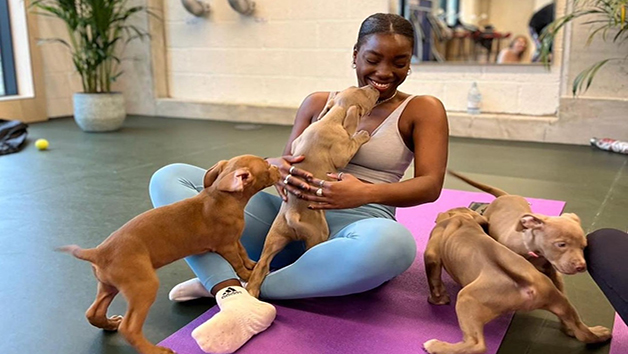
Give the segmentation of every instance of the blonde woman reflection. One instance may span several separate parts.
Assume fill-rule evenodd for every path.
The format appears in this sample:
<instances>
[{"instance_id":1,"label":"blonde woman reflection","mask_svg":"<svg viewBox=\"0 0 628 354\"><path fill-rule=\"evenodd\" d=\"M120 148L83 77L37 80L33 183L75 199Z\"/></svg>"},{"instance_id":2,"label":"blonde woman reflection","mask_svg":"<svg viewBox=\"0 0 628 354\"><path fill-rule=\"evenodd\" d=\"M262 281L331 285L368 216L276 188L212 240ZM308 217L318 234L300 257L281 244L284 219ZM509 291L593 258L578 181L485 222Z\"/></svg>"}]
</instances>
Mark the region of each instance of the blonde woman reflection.
<instances>
[{"instance_id":1,"label":"blonde woman reflection","mask_svg":"<svg viewBox=\"0 0 628 354\"><path fill-rule=\"evenodd\" d=\"M509 46L499 52L497 60L497 64L518 63L524 63L529 61L527 56L529 44L527 37L519 35L514 37Z\"/></svg>"}]
</instances>

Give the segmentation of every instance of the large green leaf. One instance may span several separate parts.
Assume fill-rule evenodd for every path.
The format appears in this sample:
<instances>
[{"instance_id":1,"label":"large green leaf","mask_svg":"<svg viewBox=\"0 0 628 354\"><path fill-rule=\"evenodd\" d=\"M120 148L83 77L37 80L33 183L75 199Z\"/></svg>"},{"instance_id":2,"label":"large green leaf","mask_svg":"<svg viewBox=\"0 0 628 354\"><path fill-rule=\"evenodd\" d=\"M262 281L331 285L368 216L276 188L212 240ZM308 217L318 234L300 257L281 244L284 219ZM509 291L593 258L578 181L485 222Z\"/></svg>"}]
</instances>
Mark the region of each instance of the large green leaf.
<instances>
[{"instance_id":1,"label":"large green leaf","mask_svg":"<svg viewBox=\"0 0 628 354\"><path fill-rule=\"evenodd\" d=\"M585 45L590 45L596 38L600 37L604 42L610 39L619 46L628 38L628 24L626 21L626 9L628 6L628 0L572 0L572 11L557 19L548 26L543 32L540 39L541 43L540 53L540 57L545 66L549 68L551 56L551 50L554 41L558 33L567 25L580 18L586 18L580 25L589 26L594 26L586 40ZM597 62L581 72L576 77L573 82L572 91L574 95L584 92L590 87L596 75L601 68L611 60L626 60L626 58L608 58ZM614 33L611 38L610 33Z\"/></svg>"}]
</instances>

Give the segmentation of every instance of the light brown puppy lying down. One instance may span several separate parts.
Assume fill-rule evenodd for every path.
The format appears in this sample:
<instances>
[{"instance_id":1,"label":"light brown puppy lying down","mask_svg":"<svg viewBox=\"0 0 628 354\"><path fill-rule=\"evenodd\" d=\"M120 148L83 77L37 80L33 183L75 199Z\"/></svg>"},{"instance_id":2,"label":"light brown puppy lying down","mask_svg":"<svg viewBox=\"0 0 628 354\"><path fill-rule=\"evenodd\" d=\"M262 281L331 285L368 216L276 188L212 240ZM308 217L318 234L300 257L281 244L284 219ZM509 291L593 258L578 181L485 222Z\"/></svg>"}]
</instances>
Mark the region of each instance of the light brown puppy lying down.
<instances>
[{"instance_id":1,"label":"light brown puppy lying down","mask_svg":"<svg viewBox=\"0 0 628 354\"><path fill-rule=\"evenodd\" d=\"M563 213L560 217L547 216L532 212L528 202L521 196L511 195L500 189L474 181L460 174L450 170L448 173L483 191L487 192L497 197L486 209L483 214L489 222L488 234L515 252L523 256L549 277L561 292L564 288L562 278L557 272L568 274L573 274L586 271L586 262L584 258L583 251L588 244L578 216L572 213Z\"/></svg>"},{"instance_id":2,"label":"light brown puppy lying down","mask_svg":"<svg viewBox=\"0 0 628 354\"><path fill-rule=\"evenodd\" d=\"M485 352L486 348L483 330L486 323L505 313L521 310L527 311L542 309L555 313L567 328L570 334L585 343L603 342L611 338L611 333L609 329L599 326L589 328L580 319L576 311L565 296L552 283L548 277L537 271L533 265L486 234L481 225L486 225L486 218L467 208L456 208L439 214L424 253L425 267L430 290L429 302L438 305L447 304L450 300L446 290L441 280L441 270L443 266L449 275L462 286L456 302L456 312L463 337L461 342L453 344L433 339L424 343L424 347L430 354L472 354Z\"/></svg>"},{"instance_id":3,"label":"light brown puppy lying down","mask_svg":"<svg viewBox=\"0 0 628 354\"><path fill-rule=\"evenodd\" d=\"M280 175L279 170L260 157L249 155L244 155L221 161L208 170L204 177L204 189L196 196L165 206L149 210L132 219L112 234L94 249L82 249L75 245L60 247L61 251L69 252L77 258L91 262L94 273L98 281L98 291L96 299L86 313L87 320L94 326L111 331L119 330L131 345L141 354L171 354L173 350L153 345L143 335L142 328L150 307L155 299L159 284L155 269L185 257L212 251L222 255L235 269L239 277L246 280L255 264L248 256L240 241L244 225L244 207L255 193L278 182ZM122 293L128 303L125 317L117 316L107 318L107 309L118 292Z\"/></svg>"},{"instance_id":4,"label":"light brown puppy lying down","mask_svg":"<svg viewBox=\"0 0 628 354\"><path fill-rule=\"evenodd\" d=\"M323 180L327 179L327 173L334 172L346 166L361 146L369 140L369 134L365 131L356 132L360 118L371 111L379 96L379 91L368 85L361 88L351 87L339 93L326 105L318 120L307 127L300 136L292 142L292 156L304 155L305 159L294 166L309 172L316 178ZM314 210L308 209L309 202L289 193L288 201L282 204L266 238L261 256L254 269L246 289L253 297L258 297L261 285L269 271L270 263L276 254L292 241L303 240L307 249L327 240L329 236L329 230L323 210Z\"/></svg>"}]
</instances>

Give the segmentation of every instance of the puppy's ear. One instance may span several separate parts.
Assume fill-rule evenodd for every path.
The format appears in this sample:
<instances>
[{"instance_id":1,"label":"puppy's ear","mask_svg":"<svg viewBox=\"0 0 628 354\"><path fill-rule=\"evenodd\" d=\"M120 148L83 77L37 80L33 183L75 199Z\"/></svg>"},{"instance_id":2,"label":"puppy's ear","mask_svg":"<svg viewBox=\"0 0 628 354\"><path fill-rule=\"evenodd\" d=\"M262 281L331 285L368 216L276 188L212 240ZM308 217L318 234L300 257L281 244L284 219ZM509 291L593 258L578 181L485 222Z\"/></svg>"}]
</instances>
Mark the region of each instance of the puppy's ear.
<instances>
[{"instance_id":1,"label":"puppy's ear","mask_svg":"<svg viewBox=\"0 0 628 354\"><path fill-rule=\"evenodd\" d=\"M293 156L294 154L294 152L299 145L303 135L301 135L294 139L291 145L291 149L290 151Z\"/></svg>"},{"instance_id":2,"label":"puppy's ear","mask_svg":"<svg viewBox=\"0 0 628 354\"><path fill-rule=\"evenodd\" d=\"M361 107L360 113L359 117L361 118L371 114L373 107L369 109L367 109L363 107Z\"/></svg>"},{"instance_id":3,"label":"puppy's ear","mask_svg":"<svg viewBox=\"0 0 628 354\"><path fill-rule=\"evenodd\" d=\"M451 215L449 212L439 212L435 221L435 223L438 223L452 216Z\"/></svg>"},{"instance_id":4,"label":"puppy's ear","mask_svg":"<svg viewBox=\"0 0 628 354\"><path fill-rule=\"evenodd\" d=\"M217 186L218 190L228 192L240 192L244 190L244 187L252 183L253 178L248 168L240 168L236 170L227 174L217 182Z\"/></svg>"},{"instance_id":5,"label":"puppy's ear","mask_svg":"<svg viewBox=\"0 0 628 354\"><path fill-rule=\"evenodd\" d=\"M580 219L576 214L572 213L564 213L560 216L571 220L579 224L581 224L581 220Z\"/></svg>"},{"instance_id":6,"label":"puppy's ear","mask_svg":"<svg viewBox=\"0 0 628 354\"><path fill-rule=\"evenodd\" d=\"M224 167L227 163L229 161L225 160L221 160L209 169L206 173L203 179L203 184L204 188L211 186L222 171Z\"/></svg>"},{"instance_id":7,"label":"puppy's ear","mask_svg":"<svg viewBox=\"0 0 628 354\"><path fill-rule=\"evenodd\" d=\"M534 214L523 214L520 220L516 227L516 231L520 232L526 229L539 229L543 228L545 224L542 216Z\"/></svg>"},{"instance_id":8,"label":"puppy's ear","mask_svg":"<svg viewBox=\"0 0 628 354\"><path fill-rule=\"evenodd\" d=\"M358 111L360 110L360 106L350 106L347 110L344 116L342 124L345 130L351 135L355 134L355 132L359 123L359 115Z\"/></svg>"}]
</instances>

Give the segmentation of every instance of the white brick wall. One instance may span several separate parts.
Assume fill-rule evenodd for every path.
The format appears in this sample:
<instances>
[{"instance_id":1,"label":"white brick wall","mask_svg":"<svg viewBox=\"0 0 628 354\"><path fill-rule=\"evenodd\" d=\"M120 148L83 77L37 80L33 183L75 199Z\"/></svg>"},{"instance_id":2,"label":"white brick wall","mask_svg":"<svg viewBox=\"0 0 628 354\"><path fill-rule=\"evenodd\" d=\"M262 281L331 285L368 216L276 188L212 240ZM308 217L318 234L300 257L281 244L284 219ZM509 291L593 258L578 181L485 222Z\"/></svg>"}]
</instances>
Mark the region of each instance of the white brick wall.
<instances>
[{"instance_id":1,"label":"white brick wall","mask_svg":"<svg viewBox=\"0 0 628 354\"><path fill-rule=\"evenodd\" d=\"M388 12L397 0L255 0L258 8L254 17L241 16L230 8L226 0L209 0L213 10L207 19L198 19L187 13L179 1L165 1L165 13L169 92L172 99L154 100L149 43L135 41L126 54L139 60L125 63L125 73L117 86L125 93L128 113L164 115L175 114L180 116L207 119L231 119L230 104L237 108L259 106L250 110L248 119L289 125L293 116L292 112L308 94L314 91L341 89L355 84L354 72L351 68L351 52L361 20L374 12ZM587 143L592 128L600 136L617 136L624 124L618 115L626 105L626 63L613 65L598 73L598 78L582 100L570 100L569 85L578 72L602 57L617 54L615 46L597 42L591 47L582 47L588 34L586 28L577 27L570 37L566 61L562 59L562 43L557 43L557 64L550 72L540 66L480 66L427 64L413 65L413 73L400 89L413 94L428 94L440 98L448 110L453 135L543 141ZM59 45L46 45L42 48L45 65L48 112L51 117L72 115L71 93L80 90L80 82L63 47ZM464 114L468 88L476 80L484 97L483 103L485 115L470 117ZM64 26L39 16L40 37L63 35ZM557 0L559 11L567 0ZM147 0L133 0L133 3L145 4ZM144 28L147 18L138 20ZM271 109L266 106L283 107L287 109ZM625 138L625 130L618 137ZM232 117L236 121L246 118Z\"/></svg>"},{"instance_id":2,"label":"white brick wall","mask_svg":"<svg viewBox=\"0 0 628 354\"><path fill-rule=\"evenodd\" d=\"M285 0L257 0L256 5L256 14L252 17L241 16L231 9L226 1L212 2L212 11L208 19L198 19L186 13L179 2L168 2L166 18L170 96L175 99L201 101L215 103L227 103L289 107L297 107L306 95L314 91L342 89L356 83L351 66L351 49L355 42L360 23L370 13L388 11L388 0L350 1L322 0L295 1Z\"/></svg>"},{"instance_id":3,"label":"white brick wall","mask_svg":"<svg viewBox=\"0 0 628 354\"><path fill-rule=\"evenodd\" d=\"M166 19L170 88L170 96L175 99L222 103L297 107L306 95L316 90L337 90L356 83L354 73L350 67L352 50L361 21L371 13L388 11L389 0L352 1L320 0L297 1L289 0L256 0L256 16L250 17L241 16L231 9L226 1L212 2L212 14L206 19L198 19L186 13L178 1L168 2ZM483 111L489 113L532 115L555 115L558 105L559 73L532 66L485 67L480 66L432 65L414 65L414 71L402 88L410 93L429 94L439 97L450 111L465 111L468 88L476 80L483 95Z\"/></svg>"}]
</instances>

